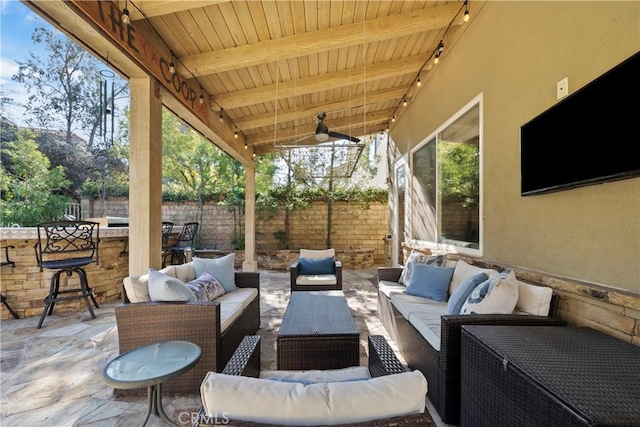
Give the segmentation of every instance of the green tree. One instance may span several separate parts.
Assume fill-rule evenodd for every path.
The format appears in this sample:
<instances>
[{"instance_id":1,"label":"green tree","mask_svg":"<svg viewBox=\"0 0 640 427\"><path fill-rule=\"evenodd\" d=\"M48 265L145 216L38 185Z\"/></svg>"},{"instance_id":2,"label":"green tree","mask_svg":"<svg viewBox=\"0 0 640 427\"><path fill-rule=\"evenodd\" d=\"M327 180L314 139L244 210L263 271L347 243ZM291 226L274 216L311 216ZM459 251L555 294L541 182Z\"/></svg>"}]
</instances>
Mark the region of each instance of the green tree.
<instances>
[{"instance_id":1,"label":"green tree","mask_svg":"<svg viewBox=\"0 0 640 427\"><path fill-rule=\"evenodd\" d=\"M32 128L36 128L37 139L40 149L50 159L52 166L63 165L67 174L73 185L67 191L73 195L87 178L96 175L96 164L101 172L105 165L114 163L114 159L104 159L112 142L111 139L99 138L99 130L104 128L105 117L109 124L116 113L115 102L128 94L128 82L115 76L110 70L100 70L105 67L98 60L76 43L54 29L40 26L33 31L32 39L35 43L43 46L48 55L42 57L30 51L28 60L16 61L19 67L18 72L11 78L23 84L29 94L28 102L23 106L26 111L27 122ZM105 83L108 88L106 101L99 87L105 88ZM88 141L81 140L77 134L87 135ZM106 73L110 78L106 79L102 73Z\"/></svg>"},{"instance_id":2,"label":"green tree","mask_svg":"<svg viewBox=\"0 0 640 427\"><path fill-rule=\"evenodd\" d=\"M202 213L205 203L210 202L224 204L234 215L234 226L232 240L235 248L244 248L243 228L245 171L241 163L232 158L219 148L185 125L172 113L165 109L163 113L162 131L163 135L163 195L166 200L196 200L198 204L197 217L192 219L202 222ZM273 156L267 156L256 161L256 193L261 194L258 198L264 206L271 202L267 190L271 185L275 171Z\"/></svg>"},{"instance_id":3,"label":"green tree","mask_svg":"<svg viewBox=\"0 0 640 427\"><path fill-rule=\"evenodd\" d=\"M16 223L22 226L34 226L39 223L61 218L70 199L55 193L67 187L70 183L65 175L63 167L59 166L50 169L50 161L38 148L33 132L26 130L19 130L14 141L2 141L1 151L10 161L10 166L0 165L0 189L2 197L2 224L9 225Z\"/></svg>"}]
</instances>

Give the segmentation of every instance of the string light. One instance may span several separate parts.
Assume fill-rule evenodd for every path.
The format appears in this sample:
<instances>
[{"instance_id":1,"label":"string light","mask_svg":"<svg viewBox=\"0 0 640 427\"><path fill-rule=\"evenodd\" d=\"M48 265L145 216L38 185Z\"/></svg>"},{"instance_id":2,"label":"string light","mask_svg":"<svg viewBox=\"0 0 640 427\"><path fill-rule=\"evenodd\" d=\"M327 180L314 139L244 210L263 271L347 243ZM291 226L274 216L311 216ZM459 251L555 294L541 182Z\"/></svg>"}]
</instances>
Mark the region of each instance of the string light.
<instances>
[{"instance_id":1,"label":"string light","mask_svg":"<svg viewBox=\"0 0 640 427\"><path fill-rule=\"evenodd\" d=\"M127 7L129 1L125 0L125 6L122 12L122 21L125 25L129 25L130 24L130 20L129 11Z\"/></svg>"},{"instance_id":2,"label":"string light","mask_svg":"<svg viewBox=\"0 0 640 427\"><path fill-rule=\"evenodd\" d=\"M246 141L244 144L244 149L247 150L248 149L248 145Z\"/></svg>"},{"instance_id":3,"label":"string light","mask_svg":"<svg viewBox=\"0 0 640 427\"><path fill-rule=\"evenodd\" d=\"M170 52L171 54L171 62L169 66L169 70L172 74L177 71L175 67L176 63L179 63L186 72L189 73L200 87L201 92L199 100L200 105L205 103L204 90L198 79L188 67L172 52L168 45L157 30L145 12L132 2L132 4L143 17L156 35ZM123 14L122 19L123 23L128 24L130 23L129 9L127 8L128 4L128 0L125 0L125 7L122 13ZM222 106L218 104L214 98L209 98L209 101L216 105L220 108L220 113L219 118L220 122L224 122L224 118ZM227 116L231 126L235 127L233 120ZM238 132L237 128L234 134L234 138L238 140Z\"/></svg>"},{"instance_id":4,"label":"string light","mask_svg":"<svg viewBox=\"0 0 640 427\"><path fill-rule=\"evenodd\" d=\"M436 52L434 60L434 64L437 64L441 55L444 50L444 44L442 38L436 49Z\"/></svg>"},{"instance_id":5,"label":"string light","mask_svg":"<svg viewBox=\"0 0 640 427\"><path fill-rule=\"evenodd\" d=\"M441 39L436 48L432 53L425 61L421 68L418 71L415 82L416 87L421 87L422 84L420 76L424 69L433 57L433 63L436 64L440 61L440 58L445 48L444 41L449 30L453 24L460 15L464 9L463 21L467 23L470 19L468 0L465 0L463 4L447 26ZM407 106L407 97L412 86L409 86L403 97L401 102L403 106ZM399 104L395 109L391 118L392 123L396 121L396 116L398 113ZM387 133L390 125L387 122Z\"/></svg>"},{"instance_id":6,"label":"string light","mask_svg":"<svg viewBox=\"0 0 640 427\"><path fill-rule=\"evenodd\" d=\"M174 58L172 53L171 56L171 61L169 67L169 71L172 75L176 73L175 64L173 58Z\"/></svg>"}]
</instances>

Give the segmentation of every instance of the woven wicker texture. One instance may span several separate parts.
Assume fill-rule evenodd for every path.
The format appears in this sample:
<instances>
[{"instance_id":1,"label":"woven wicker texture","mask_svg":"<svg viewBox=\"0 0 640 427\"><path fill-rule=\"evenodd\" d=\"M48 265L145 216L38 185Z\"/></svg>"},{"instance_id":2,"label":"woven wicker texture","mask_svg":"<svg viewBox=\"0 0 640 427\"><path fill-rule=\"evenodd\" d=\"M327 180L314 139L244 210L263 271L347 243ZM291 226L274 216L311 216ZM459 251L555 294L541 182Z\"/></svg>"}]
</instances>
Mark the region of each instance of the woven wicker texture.
<instances>
[{"instance_id":1,"label":"woven wicker texture","mask_svg":"<svg viewBox=\"0 0 640 427\"><path fill-rule=\"evenodd\" d=\"M477 315L454 315L441 317L441 339L439 351L430 345L411 323L405 319L393 305L388 297L378 291L378 317L398 348L410 369L419 369L426 377L429 385L428 396L445 423L458 424L460 420L460 368L461 326L465 324L494 325L566 325L565 321L553 317L497 314ZM378 268L378 280L398 281L403 268L391 267Z\"/></svg>"},{"instance_id":2,"label":"woven wicker texture","mask_svg":"<svg viewBox=\"0 0 640 427\"><path fill-rule=\"evenodd\" d=\"M222 373L233 375L258 376L260 369L260 336L246 336L243 340ZM369 358L368 367L372 376L388 375L407 371L384 338L378 335L368 337ZM370 421L336 425L340 427L428 427L436 425L429 413L408 415ZM223 424L227 426L244 427L281 427L281 424L268 424L224 419L211 417L207 418L203 408L199 408L198 417L193 421L192 427L203 427Z\"/></svg>"},{"instance_id":3,"label":"woven wicker texture","mask_svg":"<svg viewBox=\"0 0 640 427\"><path fill-rule=\"evenodd\" d=\"M631 344L589 328L579 327L532 326L524 327L501 326L463 326L462 357L462 425L485 425L591 425L640 426L640 347Z\"/></svg>"},{"instance_id":4,"label":"woven wicker texture","mask_svg":"<svg viewBox=\"0 0 640 427\"><path fill-rule=\"evenodd\" d=\"M183 303L124 303L115 307L115 313L118 330L119 348L120 353L154 342L166 340L183 340L195 343L202 349L201 359L194 368L182 375L163 384L163 392L168 393L176 393L199 394L200 385L207 372L212 371L220 372L224 367L245 335L253 334L259 329L260 315L260 296L258 295L244 310L242 314L222 333L220 329L220 304L213 302ZM253 287L259 290L259 273L236 272L235 279L237 287ZM116 389L115 395L146 394L146 388L128 390Z\"/></svg>"},{"instance_id":5,"label":"woven wicker texture","mask_svg":"<svg viewBox=\"0 0 640 427\"><path fill-rule=\"evenodd\" d=\"M334 369L359 365L359 332L342 291L306 291L304 292L292 292L289 303L279 330L277 339L278 369Z\"/></svg>"}]
</instances>

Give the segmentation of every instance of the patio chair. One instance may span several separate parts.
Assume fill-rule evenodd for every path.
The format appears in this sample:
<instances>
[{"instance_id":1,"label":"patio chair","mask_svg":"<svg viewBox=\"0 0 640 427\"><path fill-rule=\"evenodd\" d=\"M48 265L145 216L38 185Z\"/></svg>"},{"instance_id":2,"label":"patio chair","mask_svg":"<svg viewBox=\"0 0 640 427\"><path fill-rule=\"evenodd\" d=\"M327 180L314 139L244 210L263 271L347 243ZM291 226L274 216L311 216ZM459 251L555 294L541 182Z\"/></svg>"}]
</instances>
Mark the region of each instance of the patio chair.
<instances>
[{"instance_id":1,"label":"patio chair","mask_svg":"<svg viewBox=\"0 0 640 427\"><path fill-rule=\"evenodd\" d=\"M299 258L290 265L290 285L291 291L303 291L342 290L342 263L335 259L335 249L320 250L300 249Z\"/></svg>"},{"instance_id":2,"label":"patio chair","mask_svg":"<svg viewBox=\"0 0 640 427\"><path fill-rule=\"evenodd\" d=\"M15 262L10 260L9 255L9 248L14 249L16 246L11 245L9 246L5 246L1 248L5 250L5 260L0 262L0 267L9 266L15 269ZM18 314L16 313L8 303L5 295L0 293L1 302L14 318L17 319L19 318Z\"/></svg>"},{"instance_id":3,"label":"patio chair","mask_svg":"<svg viewBox=\"0 0 640 427\"><path fill-rule=\"evenodd\" d=\"M190 222L184 224L178 238L177 244L167 248L165 255L163 257L163 265L167 264L165 259L170 257L170 264L183 264L187 261L185 257L185 251L193 249L199 226L199 222Z\"/></svg>"},{"instance_id":4,"label":"patio chair","mask_svg":"<svg viewBox=\"0 0 640 427\"><path fill-rule=\"evenodd\" d=\"M161 226L162 234L162 268L166 267L166 261L170 239L174 223L167 221L163 221Z\"/></svg>"},{"instance_id":5,"label":"patio chair","mask_svg":"<svg viewBox=\"0 0 640 427\"><path fill-rule=\"evenodd\" d=\"M242 341L227 364L222 373L209 372L201 384L202 405L192 426L202 427L219 424L222 416L228 417L223 422L239 427L250 426L306 425L375 426L436 426L425 407L427 383L419 371L407 371L383 337L378 335L368 337L369 358L368 365L335 370L281 371L261 371L260 336L248 334ZM330 400L324 393L331 394Z\"/></svg>"},{"instance_id":6,"label":"patio chair","mask_svg":"<svg viewBox=\"0 0 640 427\"><path fill-rule=\"evenodd\" d=\"M91 299L95 307L99 308L88 282L87 276L84 267L93 263L98 263L99 223L87 221L59 221L39 224L37 228L38 234L38 241L34 246L37 263L41 273L45 268L56 271L51 278L49 294L44 298L45 306L37 327L39 330L47 314L52 315L56 302L77 299L84 299L92 319L96 318L88 298ZM67 277L71 277L74 272L79 276L79 287L66 287L60 290L60 277L62 273L66 273ZM67 293L67 296L60 296Z\"/></svg>"}]
</instances>

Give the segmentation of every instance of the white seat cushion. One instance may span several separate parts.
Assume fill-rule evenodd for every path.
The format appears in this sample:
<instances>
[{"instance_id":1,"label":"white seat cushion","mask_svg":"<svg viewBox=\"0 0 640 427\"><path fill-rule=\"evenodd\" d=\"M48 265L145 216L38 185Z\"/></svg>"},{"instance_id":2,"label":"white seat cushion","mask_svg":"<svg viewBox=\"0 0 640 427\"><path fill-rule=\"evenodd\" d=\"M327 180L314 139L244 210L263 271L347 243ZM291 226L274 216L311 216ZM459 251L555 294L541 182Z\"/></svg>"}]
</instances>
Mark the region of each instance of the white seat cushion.
<instances>
[{"instance_id":1,"label":"white seat cushion","mask_svg":"<svg viewBox=\"0 0 640 427\"><path fill-rule=\"evenodd\" d=\"M403 285L396 282L392 282L383 280L378 283L378 288L383 294L389 298L395 294L402 293L407 288Z\"/></svg>"},{"instance_id":2,"label":"white seat cushion","mask_svg":"<svg viewBox=\"0 0 640 427\"><path fill-rule=\"evenodd\" d=\"M238 288L234 291L223 295L213 300L220 303L221 323L221 331L225 331L240 315L247 306L255 299L258 294L258 290L254 288Z\"/></svg>"},{"instance_id":3,"label":"white seat cushion","mask_svg":"<svg viewBox=\"0 0 640 427\"><path fill-rule=\"evenodd\" d=\"M300 275L296 277L296 285L335 285L337 282L336 276L333 274L326 274L324 275Z\"/></svg>"},{"instance_id":4,"label":"white seat cushion","mask_svg":"<svg viewBox=\"0 0 640 427\"><path fill-rule=\"evenodd\" d=\"M366 366L355 366L341 369L315 370L301 370L297 371L279 370L262 370L260 373L260 378L277 378L294 380L298 380L318 382L325 382L344 381L371 378L369 370Z\"/></svg>"},{"instance_id":5,"label":"white seat cushion","mask_svg":"<svg viewBox=\"0 0 640 427\"><path fill-rule=\"evenodd\" d=\"M225 414L231 419L270 424L307 425L332 425L367 421L424 412L427 389L426 378L418 371L413 371L356 381L316 383L307 385L299 383L229 375L209 372L201 385L201 396L206 415L212 418L216 414Z\"/></svg>"}]
</instances>

